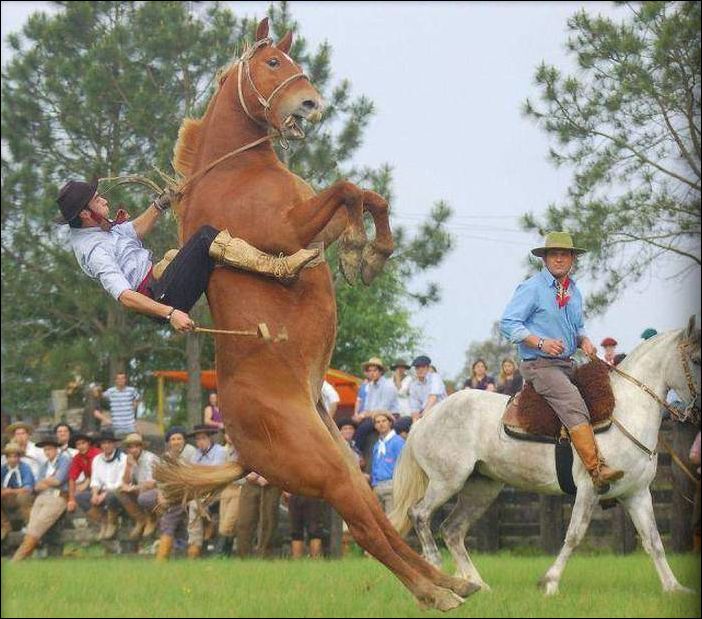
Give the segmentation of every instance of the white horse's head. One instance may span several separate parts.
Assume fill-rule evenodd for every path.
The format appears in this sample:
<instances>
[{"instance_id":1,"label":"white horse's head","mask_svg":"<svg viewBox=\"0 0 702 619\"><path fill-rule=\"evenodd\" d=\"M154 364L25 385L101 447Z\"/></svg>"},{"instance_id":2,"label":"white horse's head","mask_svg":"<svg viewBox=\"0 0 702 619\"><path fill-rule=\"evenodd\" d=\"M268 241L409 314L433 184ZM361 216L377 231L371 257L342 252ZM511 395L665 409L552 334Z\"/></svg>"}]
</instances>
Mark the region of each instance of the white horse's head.
<instances>
[{"instance_id":1,"label":"white horse's head","mask_svg":"<svg viewBox=\"0 0 702 619\"><path fill-rule=\"evenodd\" d=\"M700 423L700 409L702 385L701 356L701 330L696 327L694 314L690 319L687 328L681 330L675 339L675 350L668 353L666 361L661 369L665 372L667 387L674 389L686 406L682 420Z\"/></svg>"}]
</instances>

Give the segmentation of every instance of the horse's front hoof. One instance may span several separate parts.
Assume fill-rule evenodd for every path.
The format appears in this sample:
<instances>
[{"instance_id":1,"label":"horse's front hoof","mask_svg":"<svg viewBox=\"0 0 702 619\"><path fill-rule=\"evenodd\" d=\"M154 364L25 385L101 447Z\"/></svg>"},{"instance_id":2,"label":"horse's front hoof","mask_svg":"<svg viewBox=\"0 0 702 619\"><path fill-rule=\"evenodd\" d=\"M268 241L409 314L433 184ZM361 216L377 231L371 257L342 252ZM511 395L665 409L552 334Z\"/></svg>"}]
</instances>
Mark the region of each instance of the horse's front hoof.
<instances>
[{"instance_id":1,"label":"horse's front hoof","mask_svg":"<svg viewBox=\"0 0 702 619\"><path fill-rule=\"evenodd\" d=\"M548 579L541 578L538 583L538 587L543 591L544 595L549 596L557 595L559 592L559 587L558 582Z\"/></svg>"},{"instance_id":2,"label":"horse's front hoof","mask_svg":"<svg viewBox=\"0 0 702 619\"><path fill-rule=\"evenodd\" d=\"M361 264L361 276L362 280L365 285L370 285L375 278L382 270L391 252L387 252L380 249L373 241L364 247Z\"/></svg>"}]
</instances>

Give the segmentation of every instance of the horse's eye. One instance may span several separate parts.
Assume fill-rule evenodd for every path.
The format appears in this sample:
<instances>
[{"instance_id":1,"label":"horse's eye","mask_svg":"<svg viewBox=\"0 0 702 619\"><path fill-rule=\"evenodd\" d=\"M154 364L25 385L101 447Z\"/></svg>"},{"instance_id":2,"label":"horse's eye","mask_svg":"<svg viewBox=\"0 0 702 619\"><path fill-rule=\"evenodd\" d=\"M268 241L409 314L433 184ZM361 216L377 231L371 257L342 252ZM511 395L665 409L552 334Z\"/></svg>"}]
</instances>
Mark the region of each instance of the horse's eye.
<instances>
[{"instance_id":1,"label":"horse's eye","mask_svg":"<svg viewBox=\"0 0 702 619\"><path fill-rule=\"evenodd\" d=\"M279 60L276 58L271 58L267 60L267 64L271 67L274 68L278 67L280 64Z\"/></svg>"}]
</instances>

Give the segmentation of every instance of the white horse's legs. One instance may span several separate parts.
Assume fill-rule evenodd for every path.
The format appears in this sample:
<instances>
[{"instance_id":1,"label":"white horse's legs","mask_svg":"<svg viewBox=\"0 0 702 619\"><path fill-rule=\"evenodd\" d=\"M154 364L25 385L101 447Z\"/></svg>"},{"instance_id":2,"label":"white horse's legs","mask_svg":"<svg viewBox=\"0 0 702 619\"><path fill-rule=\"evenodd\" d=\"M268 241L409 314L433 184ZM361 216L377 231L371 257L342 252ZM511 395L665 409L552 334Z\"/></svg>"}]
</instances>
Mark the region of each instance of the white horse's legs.
<instances>
[{"instance_id":1,"label":"white horse's legs","mask_svg":"<svg viewBox=\"0 0 702 619\"><path fill-rule=\"evenodd\" d=\"M441 526L442 535L457 565L456 575L480 585L483 590L490 590L489 586L483 581L468 553L465 544L465 538L470 526L479 519L495 499L503 487L503 483L481 476L469 478L458 495L458 502Z\"/></svg>"},{"instance_id":2,"label":"white horse's legs","mask_svg":"<svg viewBox=\"0 0 702 619\"><path fill-rule=\"evenodd\" d=\"M674 575L667 561L663 545L656 524L650 491L647 486L633 495L619 499L629 514L638 532L645 550L651 557L657 570L664 592L677 592L694 593L694 591L681 585Z\"/></svg>"},{"instance_id":3,"label":"white horse's legs","mask_svg":"<svg viewBox=\"0 0 702 619\"><path fill-rule=\"evenodd\" d=\"M436 509L442 505L460 489L466 479L447 481L437 477L430 480L423 498L408 511L422 546L424 558L441 570L442 564L442 559L431 531L431 518Z\"/></svg>"},{"instance_id":4,"label":"white horse's legs","mask_svg":"<svg viewBox=\"0 0 702 619\"><path fill-rule=\"evenodd\" d=\"M564 544L555 561L540 580L539 585L546 595L553 595L558 593L559 582L568 560L573 551L582 540L590 523L594 507L598 501L593 484L589 482L581 485L578 489L575 503L574 503L570 521L567 531Z\"/></svg>"}]
</instances>

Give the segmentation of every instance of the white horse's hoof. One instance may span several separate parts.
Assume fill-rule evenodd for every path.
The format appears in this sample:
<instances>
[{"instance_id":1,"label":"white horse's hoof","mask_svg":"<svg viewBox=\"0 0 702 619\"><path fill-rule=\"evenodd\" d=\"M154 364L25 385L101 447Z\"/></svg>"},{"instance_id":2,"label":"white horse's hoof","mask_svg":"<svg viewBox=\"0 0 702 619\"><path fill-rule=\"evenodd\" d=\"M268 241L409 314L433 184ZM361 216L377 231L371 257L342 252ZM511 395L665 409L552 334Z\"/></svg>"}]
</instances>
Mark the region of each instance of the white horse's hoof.
<instances>
[{"instance_id":1,"label":"white horse's hoof","mask_svg":"<svg viewBox=\"0 0 702 619\"><path fill-rule=\"evenodd\" d=\"M481 581L479 584L482 592L492 592L492 590L490 586L486 583Z\"/></svg>"},{"instance_id":2,"label":"white horse's hoof","mask_svg":"<svg viewBox=\"0 0 702 619\"><path fill-rule=\"evenodd\" d=\"M559 586L557 581L549 580L542 580L539 582L539 586L543 591L545 596L553 596L559 594Z\"/></svg>"},{"instance_id":3,"label":"white horse's hoof","mask_svg":"<svg viewBox=\"0 0 702 619\"><path fill-rule=\"evenodd\" d=\"M683 594L697 594L697 592L690 588L683 586L678 583L669 588L665 590L666 593Z\"/></svg>"}]
</instances>

